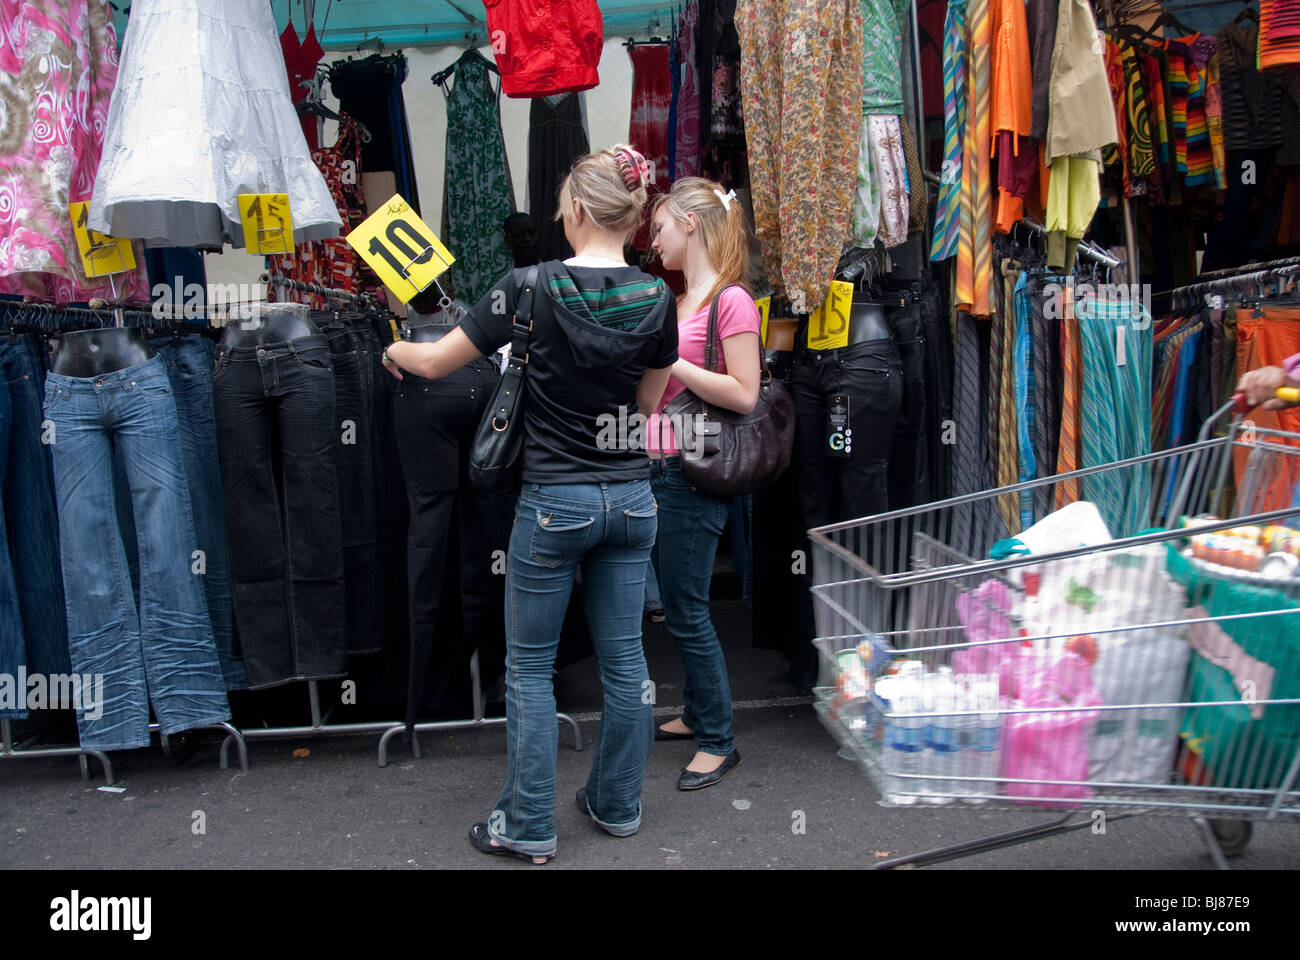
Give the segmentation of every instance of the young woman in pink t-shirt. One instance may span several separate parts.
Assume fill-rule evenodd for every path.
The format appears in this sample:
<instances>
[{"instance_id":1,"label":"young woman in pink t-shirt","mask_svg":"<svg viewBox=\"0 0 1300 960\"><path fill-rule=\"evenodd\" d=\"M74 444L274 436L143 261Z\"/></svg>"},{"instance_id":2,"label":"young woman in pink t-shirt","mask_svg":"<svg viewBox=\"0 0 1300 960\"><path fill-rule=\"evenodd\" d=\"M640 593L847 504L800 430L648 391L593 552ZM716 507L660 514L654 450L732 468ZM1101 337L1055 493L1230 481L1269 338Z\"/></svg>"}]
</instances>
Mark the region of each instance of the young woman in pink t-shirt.
<instances>
[{"instance_id":1,"label":"young woman in pink t-shirt","mask_svg":"<svg viewBox=\"0 0 1300 960\"><path fill-rule=\"evenodd\" d=\"M682 178L652 211L653 246L666 268L683 270L688 289L677 305L679 357L657 412L686 388L708 403L740 412L751 412L757 401L760 383L760 314L744 284L750 259L744 212L733 191L725 194L719 184L700 178ZM722 648L710 617L709 594L715 554L728 512L728 501L696 489L682 476L681 461L693 451L679 451L668 419L652 416L647 426L647 446L652 462L652 484L660 510L655 557L668 628L682 655L686 673L683 716L655 729L656 740L694 740L698 751L679 776L678 789L693 790L716 784L741 762L733 742L731 692ZM709 313L716 299L718 308L718 371L710 373L704 366Z\"/></svg>"}]
</instances>

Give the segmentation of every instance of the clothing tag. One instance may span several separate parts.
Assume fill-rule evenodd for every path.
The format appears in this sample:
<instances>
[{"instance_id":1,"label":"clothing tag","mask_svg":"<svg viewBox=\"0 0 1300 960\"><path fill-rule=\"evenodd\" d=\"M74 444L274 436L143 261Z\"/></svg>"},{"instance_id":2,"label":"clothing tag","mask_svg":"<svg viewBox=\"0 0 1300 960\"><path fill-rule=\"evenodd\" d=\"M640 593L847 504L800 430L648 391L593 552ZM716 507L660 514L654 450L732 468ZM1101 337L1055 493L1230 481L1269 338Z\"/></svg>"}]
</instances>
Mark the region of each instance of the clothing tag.
<instances>
[{"instance_id":1,"label":"clothing tag","mask_svg":"<svg viewBox=\"0 0 1300 960\"><path fill-rule=\"evenodd\" d=\"M401 196L395 194L346 237L347 242L379 276L396 297L404 303L433 284L435 280L455 262L455 258Z\"/></svg>"},{"instance_id":2,"label":"clothing tag","mask_svg":"<svg viewBox=\"0 0 1300 960\"><path fill-rule=\"evenodd\" d=\"M1126 365L1126 346L1127 342L1126 335L1126 325L1120 325L1117 331L1116 354L1116 360L1117 366L1122 366Z\"/></svg>"},{"instance_id":3,"label":"clothing tag","mask_svg":"<svg viewBox=\"0 0 1300 960\"><path fill-rule=\"evenodd\" d=\"M84 272L88 279L136 270L136 265L130 240L111 237L89 229L87 221L88 202L77 202L69 205L69 211Z\"/></svg>"},{"instance_id":4,"label":"clothing tag","mask_svg":"<svg viewBox=\"0 0 1300 960\"><path fill-rule=\"evenodd\" d=\"M827 445L824 451L827 457L850 458L852 449L852 435L849 396L841 394L830 394L827 398Z\"/></svg>"},{"instance_id":5,"label":"clothing tag","mask_svg":"<svg viewBox=\"0 0 1300 960\"><path fill-rule=\"evenodd\" d=\"M288 194L238 194L238 203L247 253L258 254L294 253L293 230Z\"/></svg>"},{"instance_id":6,"label":"clothing tag","mask_svg":"<svg viewBox=\"0 0 1300 960\"><path fill-rule=\"evenodd\" d=\"M853 284L842 281L832 281L826 300L810 317L807 336L808 349L827 350L840 348L848 346L849 318L852 304Z\"/></svg>"},{"instance_id":7,"label":"clothing tag","mask_svg":"<svg viewBox=\"0 0 1300 960\"><path fill-rule=\"evenodd\" d=\"M1205 298L1207 306L1212 309L1223 309L1223 296L1220 294L1207 294Z\"/></svg>"},{"instance_id":8,"label":"clothing tag","mask_svg":"<svg viewBox=\"0 0 1300 960\"><path fill-rule=\"evenodd\" d=\"M767 334L770 311L771 300L771 296L755 299L755 303L759 310L761 315L761 324L760 343L765 350L767 344Z\"/></svg>"}]
</instances>

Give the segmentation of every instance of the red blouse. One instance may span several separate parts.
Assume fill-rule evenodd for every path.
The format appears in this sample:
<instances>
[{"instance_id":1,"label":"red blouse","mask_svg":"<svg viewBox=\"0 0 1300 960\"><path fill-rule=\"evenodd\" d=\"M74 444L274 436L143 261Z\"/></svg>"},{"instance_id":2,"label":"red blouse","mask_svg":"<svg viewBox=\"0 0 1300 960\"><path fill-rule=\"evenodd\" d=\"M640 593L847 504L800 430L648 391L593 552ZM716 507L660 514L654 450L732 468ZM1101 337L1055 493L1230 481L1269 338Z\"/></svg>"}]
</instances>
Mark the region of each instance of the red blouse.
<instances>
[{"instance_id":1,"label":"red blouse","mask_svg":"<svg viewBox=\"0 0 1300 960\"><path fill-rule=\"evenodd\" d=\"M508 97L533 98L589 89L599 84L598 67L603 47L603 22L596 0L484 0L491 45L502 77L503 90Z\"/></svg>"}]
</instances>

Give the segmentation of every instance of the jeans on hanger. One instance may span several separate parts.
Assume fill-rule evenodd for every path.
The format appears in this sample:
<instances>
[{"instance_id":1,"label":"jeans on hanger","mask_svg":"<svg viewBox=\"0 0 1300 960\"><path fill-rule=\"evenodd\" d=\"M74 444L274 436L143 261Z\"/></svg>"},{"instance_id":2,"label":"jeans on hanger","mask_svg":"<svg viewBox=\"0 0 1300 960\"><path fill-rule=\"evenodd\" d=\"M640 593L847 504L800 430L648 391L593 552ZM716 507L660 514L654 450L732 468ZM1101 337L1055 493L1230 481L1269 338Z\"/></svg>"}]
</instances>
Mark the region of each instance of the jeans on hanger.
<instances>
[{"instance_id":1,"label":"jeans on hanger","mask_svg":"<svg viewBox=\"0 0 1300 960\"><path fill-rule=\"evenodd\" d=\"M710 616L710 587L717 548L728 517L731 501L698 490L682 475L680 456L651 461L651 481L659 508L659 527L655 550L661 575L666 625L681 654L685 670L683 723L694 732L697 750L724 757L734 751L732 723L733 714L730 684L722 647Z\"/></svg>"},{"instance_id":2,"label":"jeans on hanger","mask_svg":"<svg viewBox=\"0 0 1300 960\"><path fill-rule=\"evenodd\" d=\"M204 555L203 585L217 650L228 690L244 690L249 683L244 663L232 659L233 618L224 509L213 398L212 376L215 352L213 342L198 334L183 337L162 337L149 340L163 360L175 396L183 458L198 544Z\"/></svg>"},{"instance_id":3,"label":"jeans on hanger","mask_svg":"<svg viewBox=\"0 0 1300 960\"><path fill-rule=\"evenodd\" d=\"M8 468L3 483L3 503L29 671L50 675L70 672L66 618L59 614L65 607L59 552L59 533L50 445L42 441L43 401L46 370L43 343L32 335L0 339L0 368L6 381L12 418L7 443Z\"/></svg>"},{"instance_id":4,"label":"jeans on hanger","mask_svg":"<svg viewBox=\"0 0 1300 960\"><path fill-rule=\"evenodd\" d=\"M91 378L46 377L44 409L54 441L51 446L58 507L61 561L67 600L66 613L72 671L85 677L103 678L101 710L78 710L81 747L102 750L129 749L148 745L150 703L165 735L230 719L230 712L201 581L193 565L198 542L190 505L175 398L162 357ZM138 600L129 575L114 502L114 450L122 457L134 516L139 562Z\"/></svg>"},{"instance_id":5,"label":"jeans on hanger","mask_svg":"<svg viewBox=\"0 0 1300 960\"><path fill-rule=\"evenodd\" d=\"M497 563L508 547L514 493L484 494L473 488L468 479L468 459L475 433L500 375L494 363L483 357L442 379L428 380L406 373L397 387L394 409L394 429L402 462L410 513L406 553L411 651L406 717L408 727L416 722L430 672L438 691L430 698L449 707L469 692L469 660L477 647L483 681L495 681L504 662L504 571ZM461 592L459 610L463 625L460 648L446 642L438 630L448 561L459 566ZM458 529L459 556L450 556L453 523Z\"/></svg>"},{"instance_id":6,"label":"jeans on hanger","mask_svg":"<svg viewBox=\"0 0 1300 960\"><path fill-rule=\"evenodd\" d=\"M804 351L796 357L789 384L796 411L795 453L800 474L799 483L806 527L810 528L842 520L857 519L889 510L888 481L890 464L904 391L903 372L895 342L881 339L830 351ZM848 458L827 457L827 396L840 392L849 397L849 417L855 443Z\"/></svg>"},{"instance_id":7,"label":"jeans on hanger","mask_svg":"<svg viewBox=\"0 0 1300 960\"><path fill-rule=\"evenodd\" d=\"M318 315L317 324L328 340L335 387L335 429L338 435L336 464L344 562L347 649L351 655L376 653L383 648L379 619L379 578L378 525L373 463L373 403L369 393L369 357L363 337L355 332L348 320L321 320Z\"/></svg>"},{"instance_id":8,"label":"jeans on hanger","mask_svg":"<svg viewBox=\"0 0 1300 960\"><path fill-rule=\"evenodd\" d=\"M296 680L337 677L346 674L344 565L335 450L341 438L335 413L335 382L326 337L315 335L256 347L219 347L213 380L228 535L231 584L239 649L247 666L251 690Z\"/></svg>"},{"instance_id":9,"label":"jeans on hanger","mask_svg":"<svg viewBox=\"0 0 1300 960\"><path fill-rule=\"evenodd\" d=\"M521 853L543 856L555 853L554 799L558 731L552 669L576 572L581 569L591 631L598 658L603 691L602 717L586 788L587 804L598 823L619 836L633 835L640 827L642 782L653 739L653 699L642 644L641 624L645 566L656 537L657 509L648 479L634 482L540 485L526 482L518 498L507 561L507 778L489 822L489 834L499 843Z\"/></svg>"},{"instance_id":10,"label":"jeans on hanger","mask_svg":"<svg viewBox=\"0 0 1300 960\"><path fill-rule=\"evenodd\" d=\"M27 657L23 626L6 528L5 510L0 509L0 677L17 678L20 667L26 665ZM8 479L8 450L13 421L10 399L8 389L0 389L0 482ZM19 689L14 685L15 699L10 707L0 706L0 718L20 719L27 716L26 688Z\"/></svg>"}]
</instances>

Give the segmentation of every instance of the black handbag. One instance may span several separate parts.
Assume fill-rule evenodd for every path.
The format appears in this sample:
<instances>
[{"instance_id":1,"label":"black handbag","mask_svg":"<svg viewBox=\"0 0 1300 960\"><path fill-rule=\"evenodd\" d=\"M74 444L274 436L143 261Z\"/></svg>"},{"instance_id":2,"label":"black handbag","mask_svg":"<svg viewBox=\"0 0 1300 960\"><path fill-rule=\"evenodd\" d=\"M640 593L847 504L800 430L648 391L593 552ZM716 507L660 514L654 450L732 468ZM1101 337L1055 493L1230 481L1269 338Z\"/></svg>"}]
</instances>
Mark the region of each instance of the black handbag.
<instances>
[{"instance_id":1,"label":"black handbag","mask_svg":"<svg viewBox=\"0 0 1300 960\"><path fill-rule=\"evenodd\" d=\"M717 496L728 497L757 491L773 483L787 468L791 459L795 427L793 402L785 385L773 377L760 345L762 376L757 403L751 413L740 413L709 404L686 389L665 407L661 416L668 418L676 433L683 477L699 488ZM718 331L716 326L721 290L711 306L706 344L705 365L710 372L717 372Z\"/></svg>"},{"instance_id":2,"label":"black handbag","mask_svg":"<svg viewBox=\"0 0 1300 960\"><path fill-rule=\"evenodd\" d=\"M509 359L484 416L476 431L468 462L469 479L474 487L484 493L496 493L508 491L518 485L522 462L521 455L525 437L524 400L527 386L525 377L529 356L534 301L539 265L528 267L517 300L513 323L513 334Z\"/></svg>"}]
</instances>

